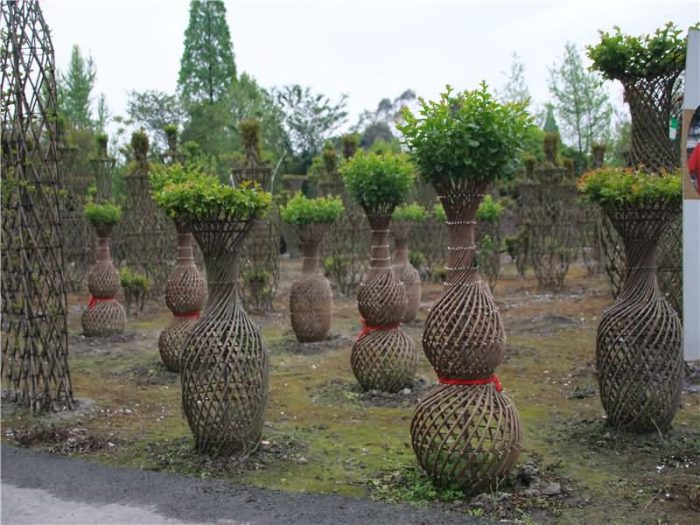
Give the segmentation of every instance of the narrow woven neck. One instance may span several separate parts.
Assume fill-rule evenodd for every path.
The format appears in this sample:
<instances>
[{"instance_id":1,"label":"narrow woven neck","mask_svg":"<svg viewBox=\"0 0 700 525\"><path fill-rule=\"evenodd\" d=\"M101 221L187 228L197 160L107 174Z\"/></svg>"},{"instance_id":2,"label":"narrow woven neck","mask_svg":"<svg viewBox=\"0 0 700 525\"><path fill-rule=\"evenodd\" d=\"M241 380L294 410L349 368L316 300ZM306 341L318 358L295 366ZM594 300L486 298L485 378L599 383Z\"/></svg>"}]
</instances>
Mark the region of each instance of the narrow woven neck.
<instances>
[{"instance_id":1,"label":"narrow woven neck","mask_svg":"<svg viewBox=\"0 0 700 525\"><path fill-rule=\"evenodd\" d=\"M440 195L440 200L443 206L447 220L448 231L447 284L454 284L459 282L472 281L478 277L475 267L476 248L475 239L476 211L481 201L488 182L480 180L467 180L456 183L452 182L436 188Z\"/></svg>"},{"instance_id":2,"label":"narrow woven neck","mask_svg":"<svg viewBox=\"0 0 700 525\"><path fill-rule=\"evenodd\" d=\"M111 261L111 228L101 227L96 229L97 235L97 246L95 258L99 262Z\"/></svg>"},{"instance_id":3,"label":"narrow woven neck","mask_svg":"<svg viewBox=\"0 0 700 525\"><path fill-rule=\"evenodd\" d=\"M391 266L390 248L389 239L389 229L372 229L371 262L371 269L378 269L387 268Z\"/></svg>"},{"instance_id":4,"label":"narrow woven neck","mask_svg":"<svg viewBox=\"0 0 700 525\"><path fill-rule=\"evenodd\" d=\"M191 233L177 233L177 266L191 266L194 262L193 237Z\"/></svg>"},{"instance_id":5,"label":"narrow woven neck","mask_svg":"<svg viewBox=\"0 0 700 525\"><path fill-rule=\"evenodd\" d=\"M303 274L313 274L318 272L320 267L320 240L306 240L301 242L301 249L303 257L302 270Z\"/></svg>"},{"instance_id":6,"label":"narrow woven neck","mask_svg":"<svg viewBox=\"0 0 700 525\"><path fill-rule=\"evenodd\" d=\"M395 237L395 241L394 262L397 266L403 266L409 263L408 254L409 256L408 239L404 238Z\"/></svg>"}]
</instances>

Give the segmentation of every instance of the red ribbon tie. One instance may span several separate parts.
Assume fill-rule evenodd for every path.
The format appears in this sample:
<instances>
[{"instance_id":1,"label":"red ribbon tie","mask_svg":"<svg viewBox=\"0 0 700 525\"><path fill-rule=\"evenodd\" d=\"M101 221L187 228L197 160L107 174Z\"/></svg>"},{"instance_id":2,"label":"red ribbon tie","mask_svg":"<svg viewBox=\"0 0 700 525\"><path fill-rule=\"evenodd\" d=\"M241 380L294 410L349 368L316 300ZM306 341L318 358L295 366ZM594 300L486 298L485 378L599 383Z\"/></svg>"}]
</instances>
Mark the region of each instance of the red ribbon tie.
<instances>
[{"instance_id":1,"label":"red ribbon tie","mask_svg":"<svg viewBox=\"0 0 700 525\"><path fill-rule=\"evenodd\" d=\"M502 392L503 388L500 381L496 375L492 375L491 377L483 379L457 379L438 377L438 381L440 384L453 385L464 385L471 386L476 385L493 384L497 392Z\"/></svg>"},{"instance_id":2,"label":"red ribbon tie","mask_svg":"<svg viewBox=\"0 0 700 525\"><path fill-rule=\"evenodd\" d=\"M399 328L400 323L387 324L383 325L369 325L365 319L361 319L362 324L363 328L362 329L356 338L356 342L360 341L364 337L375 331L382 330L391 330Z\"/></svg>"},{"instance_id":3,"label":"red ribbon tie","mask_svg":"<svg viewBox=\"0 0 700 525\"><path fill-rule=\"evenodd\" d=\"M88 302L88 309L92 309L97 303L102 302L106 302L114 300L115 298L114 296L106 297L96 297L91 295Z\"/></svg>"},{"instance_id":4,"label":"red ribbon tie","mask_svg":"<svg viewBox=\"0 0 700 525\"><path fill-rule=\"evenodd\" d=\"M202 312L198 311L190 311L192 312L178 313L173 313L174 317L178 318L195 319L199 319Z\"/></svg>"}]
</instances>

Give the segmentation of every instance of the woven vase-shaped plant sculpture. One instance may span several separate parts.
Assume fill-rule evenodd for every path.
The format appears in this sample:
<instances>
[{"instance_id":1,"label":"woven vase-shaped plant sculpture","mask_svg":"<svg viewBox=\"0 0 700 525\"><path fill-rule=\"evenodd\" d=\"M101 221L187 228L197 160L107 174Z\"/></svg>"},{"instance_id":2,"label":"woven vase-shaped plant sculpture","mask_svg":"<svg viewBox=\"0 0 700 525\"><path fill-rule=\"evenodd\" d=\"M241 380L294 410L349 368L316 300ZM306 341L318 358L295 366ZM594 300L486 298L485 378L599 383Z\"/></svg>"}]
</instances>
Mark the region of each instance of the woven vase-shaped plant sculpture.
<instances>
[{"instance_id":1,"label":"woven vase-shaped plant sculpture","mask_svg":"<svg viewBox=\"0 0 700 525\"><path fill-rule=\"evenodd\" d=\"M503 359L505 335L502 321L487 284L480 279L474 264L476 250L474 236L476 212L487 182L468 180L436 186L447 217L448 233L448 279L444 291L432 307L427 317L422 341L425 354L437 373L440 385L421 401L414 415L411 426L412 442L418 461L437 485L456 485L467 493L473 494L491 488L501 480L515 464L522 442L521 426L515 406L503 392L494 372Z\"/></svg>"},{"instance_id":2,"label":"woven vase-shaped plant sculpture","mask_svg":"<svg viewBox=\"0 0 700 525\"><path fill-rule=\"evenodd\" d=\"M659 290L656 272L657 246L661 235L679 213L679 204L660 201L654 204L611 206L605 206L604 210L624 243L627 265L624 284L615 304L604 312L597 334L596 359L601 400L609 421L615 428L637 432L662 431L668 429L679 405L683 374L683 358L681 344L682 329L678 316Z\"/></svg>"},{"instance_id":3,"label":"woven vase-shaped plant sculpture","mask_svg":"<svg viewBox=\"0 0 700 525\"><path fill-rule=\"evenodd\" d=\"M393 269L391 263L389 240L391 215L375 215L367 214L372 232L371 266L360 285L357 296L358 308L363 320L364 326L352 348L351 365L355 376L363 389L396 392L411 384L417 367L417 353L412 339L400 328L407 302L406 290Z\"/></svg>"},{"instance_id":4,"label":"woven vase-shaped plant sculpture","mask_svg":"<svg viewBox=\"0 0 700 525\"><path fill-rule=\"evenodd\" d=\"M193 244L193 237L185 223L176 221L177 237L177 260L166 284L165 297L167 306L173 313L173 319L162 331L159 338L158 345L161 358L166 367L173 372L179 372L183 342L189 331L199 317L207 296L206 281L199 271L194 261Z\"/></svg>"},{"instance_id":5,"label":"woven vase-shaped plant sculpture","mask_svg":"<svg viewBox=\"0 0 700 525\"><path fill-rule=\"evenodd\" d=\"M81 321L84 334L89 337L108 336L123 333L126 323L126 311L116 297L120 290L120 282L119 275L112 261L110 245L112 225L96 225L95 229L98 237L95 262L88 275L88 286L91 296L88 308L84 311Z\"/></svg>"},{"instance_id":6,"label":"woven vase-shaped plant sculpture","mask_svg":"<svg viewBox=\"0 0 700 525\"><path fill-rule=\"evenodd\" d=\"M393 222L391 229L394 239L395 247L393 265L393 269L399 280L403 283L406 293L407 299L407 303L402 320L403 324L413 321L416 317L420 307L421 295L421 281L419 271L410 263L409 256L408 240L411 229L411 224L406 222Z\"/></svg>"},{"instance_id":7,"label":"woven vase-shaped plant sculpture","mask_svg":"<svg viewBox=\"0 0 700 525\"><path fill-rule=\"evenodd\" d=\"M250 230L253 222L218 217L209 220L199 219L188 220L188 225L202 252L206 266L209 297L202 316L190 330L184 341L181 363L182 397L185 416L194 436L197 449L206 454L244 457L257 447L262 431L268 391L269 358L259 330L246 314L240 300L238 283L239 251L243 240Z\"/></svg>"},{"instance_id":8,"label":"woven vase-shaped plant sculpture","mask_svg":"<svg viewBox=\"0 0 700 525\"><path fill-rule=\"evenodd\" d=\"M328 335L331 326L333 306L333 294L329 281L319 272L320 264L319 247L328 225L316 224L303 225L298 229L303 258L302 277L293 284L290 295L290 312L292 328L299 342L314 342L324 340Z\"/></svg>"}]
</instances>

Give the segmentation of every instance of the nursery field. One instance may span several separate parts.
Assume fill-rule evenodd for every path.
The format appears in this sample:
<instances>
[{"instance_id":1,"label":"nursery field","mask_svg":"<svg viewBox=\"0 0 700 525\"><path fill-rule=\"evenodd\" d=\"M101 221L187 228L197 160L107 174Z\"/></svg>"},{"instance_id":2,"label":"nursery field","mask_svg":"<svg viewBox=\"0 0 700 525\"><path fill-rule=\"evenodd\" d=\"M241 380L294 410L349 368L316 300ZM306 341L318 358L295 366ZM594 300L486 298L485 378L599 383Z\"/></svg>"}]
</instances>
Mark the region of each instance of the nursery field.
<instances>
[{"instance_id":1,"label":"nursery field","mask_svg":"<svg viewBox=\"0 0 700 525\"><path fill-rule=\"evenodd\" d=\"M505 362L497 371L508 395L514 400L525 427L525 443L517 466L497 492L466 499L452 489L435 490L417 467L410 443L409 427L414 407L437 380L422 352L415 385L396 394L360 391L350 369L350 350L360 325L354 297L337 297L331 338L322 343L298 344L291 330L287 302L292 281L300 274L301 260L283 260L281 266L282 278L273 313L252 317L260 325L271 355L271 383L263 441L258 451L240 465L203 458L194 453L191 435L181 412L179 375L168 372L160 362L156 345L159 333L171 316L164 304L149 303L140 318L130 318L124 335L88 340L80 334L80 314L88 296L70 295L70 364L77 405L75 411L36 418L5 403L2 415L3 441L136 469L160 470L200 477L216 477L240 483L291 491L337 493L355 497L407 502L517 523L697 523L700 507L700 368L691 365L676 420L668 434L631 435L618 433L606 426L598 395L594 371L595 329L603 309L612 302L603 277L587 277L583 267L572 267L565 289L557 294L538 291L535 278L519 279L512 265L505 265L494 294L502 313L508 338ZM441 284L425 284L419 319L405 327L418 346L427 309L440 292Z\"/></svg>"}]
</instances>

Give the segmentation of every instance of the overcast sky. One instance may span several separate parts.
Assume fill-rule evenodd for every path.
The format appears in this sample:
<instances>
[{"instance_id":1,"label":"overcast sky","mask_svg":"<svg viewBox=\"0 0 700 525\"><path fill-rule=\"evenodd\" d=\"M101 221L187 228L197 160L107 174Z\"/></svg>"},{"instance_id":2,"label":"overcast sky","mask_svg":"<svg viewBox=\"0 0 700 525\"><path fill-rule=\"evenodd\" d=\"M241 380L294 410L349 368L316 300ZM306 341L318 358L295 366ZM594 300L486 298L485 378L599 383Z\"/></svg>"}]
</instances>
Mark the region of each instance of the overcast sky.
<instances>
[{"instance_id":1,"label":"overcast sky","mask_svg":"<svg viewBox=\"0 0 700 525\"><path fill-rule=\"evenodd\" d=\"M696 0L543 0L537 1L489 0L225 0L237 68L253 75L265 87L295 83L306 85L335 99L342 93L347 94L351 125L363 109L374 109L381 98L394 98L409 87L420 96L435 98L447 82L459 89L474 88L482 78L495 88L502 88L515 50L524 64L526 80L536 106L548 101L548 68L561 57L566 41L572 41L580 47L598 42L598 29L610 30L617 24L628 34L648 33L670 21L685 29L700 19L700 3ZM65 70L73 44L78 44L85 55L91 54L97 66L96 93L104 92L111 112L123 115L128 91L154 89L174 93L188 18L189 0L42 0L43 13L52 33L57 65ZM619 90L613 90L620 104Z\"/></svg>"}]
</instances>

